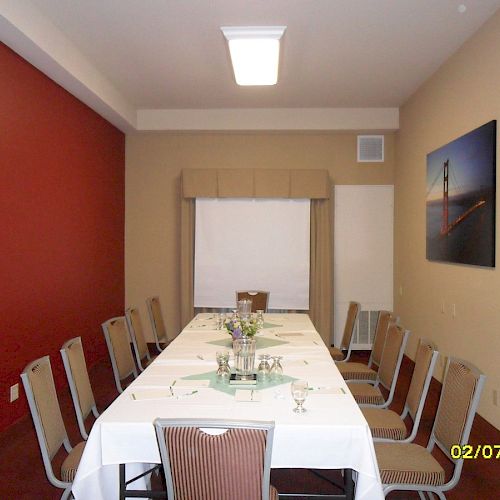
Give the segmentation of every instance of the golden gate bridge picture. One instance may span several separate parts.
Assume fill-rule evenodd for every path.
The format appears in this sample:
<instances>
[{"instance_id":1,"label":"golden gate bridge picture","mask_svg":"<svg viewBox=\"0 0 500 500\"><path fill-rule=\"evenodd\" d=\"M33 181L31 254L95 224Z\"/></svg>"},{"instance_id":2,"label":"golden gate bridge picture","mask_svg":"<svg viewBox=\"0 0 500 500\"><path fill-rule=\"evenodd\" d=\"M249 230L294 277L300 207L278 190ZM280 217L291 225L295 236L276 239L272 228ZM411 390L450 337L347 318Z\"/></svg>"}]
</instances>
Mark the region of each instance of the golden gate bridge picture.
<instances>
[{"instance_id":1,"label":"golden gate bridge picture","mask_svg":"<svg viewBox=\"0 0 500 500\"><path fill-rule=\"evenodd\" d=\"M440 232L441 236L446 236L450 234L450 232L462 222L477 209L484 206L486 204L486 200L482 197L464 212L456 218L450 223L449 218L449 158L443 163L443 175L439 172L431 186L431 190L442 175L443 188L442 213L441 231Z\"/></svg>"},{"instance_id":2,"label":"golden gate bridge picture","mask_svg":"<svg viewBox=\"0 0 500 500\"><path fill-rule=\"evenodd\" d=\"M491 121L427 155L427 194L426 198L427 234L426 257L430 260L494 267L495 263L495 181L496 159L496 121Z\"/></svg>"}]
</instances>

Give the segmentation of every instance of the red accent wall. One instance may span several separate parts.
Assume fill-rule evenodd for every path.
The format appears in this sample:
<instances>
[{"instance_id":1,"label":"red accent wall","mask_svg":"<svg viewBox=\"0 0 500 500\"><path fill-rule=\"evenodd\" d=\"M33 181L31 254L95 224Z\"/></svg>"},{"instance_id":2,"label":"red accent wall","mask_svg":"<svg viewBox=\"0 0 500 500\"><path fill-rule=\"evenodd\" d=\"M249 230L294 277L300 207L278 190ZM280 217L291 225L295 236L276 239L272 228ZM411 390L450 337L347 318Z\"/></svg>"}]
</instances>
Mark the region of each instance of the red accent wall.
<instances>
[{"instance_id":1,"label":"red accent wall","mask_svg":"<svg viewBox=\"0 0 500 500\"><path fill-rule=\"evenodd\" d=\"M67 386L59 350L68 338L81 336L89 366L107 354L100 324L111 317L124 313L124 134L0 42L0 341L0 431L26 414L28 409L19 374L28 362L46 354L50 355L57 387ZM9 388L17 381L20 385L20 398L9 404Z\"/></svg>"}]
</instances>

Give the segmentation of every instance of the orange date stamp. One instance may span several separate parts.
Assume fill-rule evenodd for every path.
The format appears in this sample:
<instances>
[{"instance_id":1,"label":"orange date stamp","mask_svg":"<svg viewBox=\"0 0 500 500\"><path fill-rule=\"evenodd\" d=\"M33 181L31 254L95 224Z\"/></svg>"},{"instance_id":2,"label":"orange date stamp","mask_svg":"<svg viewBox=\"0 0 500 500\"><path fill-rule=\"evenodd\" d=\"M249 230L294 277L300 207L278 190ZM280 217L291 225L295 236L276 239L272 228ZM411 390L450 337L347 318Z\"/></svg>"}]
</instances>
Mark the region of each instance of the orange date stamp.
<instances>
[{"instance_id":1,"label":"orange date stamp","mask_svg":"<svg viewBox=\"0 0 500 500\"><path fill-rule=\"evenodd\" d=\"M453 459L476 459L480 458L487 459L500 459L500 444L479 444L474 446L472 445L460 445L456 444L451 446L450 450L450 454Z\"/></svg>"}]
</instances>

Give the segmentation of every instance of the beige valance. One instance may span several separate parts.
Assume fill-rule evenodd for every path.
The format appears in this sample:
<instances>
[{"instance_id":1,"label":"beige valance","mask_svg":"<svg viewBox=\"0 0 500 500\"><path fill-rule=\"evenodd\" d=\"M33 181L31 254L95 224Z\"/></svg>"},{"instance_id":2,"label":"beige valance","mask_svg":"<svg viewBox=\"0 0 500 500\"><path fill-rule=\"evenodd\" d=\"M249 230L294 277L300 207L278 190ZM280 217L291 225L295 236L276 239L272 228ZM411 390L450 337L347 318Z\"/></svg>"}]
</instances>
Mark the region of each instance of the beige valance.
<instances>
[{"instance_id":1,"label":"beige valance","mask_svg":"<svg viewBox=\"0 0 500 500\"><path fill-rule=\"evenodd\" d=\"M285 198L330 199L330 181L328 171L320 169L302 169L298 170L284 169L183 169L182 174L183 198Z\"/></svg>"}]
</instances>

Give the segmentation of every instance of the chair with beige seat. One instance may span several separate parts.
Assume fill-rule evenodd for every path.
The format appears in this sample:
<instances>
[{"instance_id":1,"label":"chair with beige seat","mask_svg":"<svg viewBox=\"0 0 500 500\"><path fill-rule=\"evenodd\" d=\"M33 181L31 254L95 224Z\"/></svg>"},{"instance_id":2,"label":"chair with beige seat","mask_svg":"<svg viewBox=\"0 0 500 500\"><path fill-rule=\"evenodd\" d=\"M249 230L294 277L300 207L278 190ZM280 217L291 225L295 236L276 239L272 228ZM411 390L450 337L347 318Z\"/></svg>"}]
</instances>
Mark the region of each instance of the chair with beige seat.
<instances>
[{"instance_id":1,"label":"chair with beige seat","mask_svg":"<svg viewBox=\"0 0 500 500\"><path fill-rule=\"evenodd\" d=\"M362 306L357 302L350 302L349 305L342 339L339 348L333 346L329 347L330 354L334 361L341 362L346 362L350 359L354 329ZM345 355L343 351L347 351Z\"/></svg>"},{"instance_id":2,"label":"chair with beige seat","mask_svg":"<svg viewBox=\"0 0 500 500\"><path fill-rule=\"evenodd\" d=\"M362 412L368 422L374 441L390 441L411 442L415 439L437 359L438 353L433 343L424 339L420 339L416 354L414 370L403 410L401 416L392 410L377 408L362 408ZM409 434L404 420L409 414L413 423L411 433Z\"/></svg>"},{"instance_id":3,"label":"chair with beige seat","mask_svg":"<svg viewBox=\"0 0 500 500\"><path fill-rule=\"evenodd\" d=\"M236 291L236 301L247 299L252 301L251 312L255 313L260 310L267 312L268 305L269 299L269 291Z\"/></svg>"},{"instance_id":4,"label":"chair with beige seat","mask_svg":"<svg viewBox=\"0 0 500 500\"><path fill-rule=\"evenodd\" d=\"M348 386L353 396L360 405L366 405L383 408L387 408L391 404L394 394L397 380L405 348L410 332L399 325L391 323L387 331L385 343L380 365L374 385L367 383L349 382ZM389 393L386 400L378 386L384 387Z\"/></svg>"},{"instance_id":5,"label":"chair with beige seat","mask_svg":"<svg viewBox=\"0 0 500 500\"><path fill-rule=\"evenodd\" d=\"M154 336L156 347L159 353L163 352L164 346L169 343L167 336L166 329L161 309L160 301L158 296L154 296L146 298L146 303L151 324L152 331Z\"/></svg>"},{"instance_id":6,"label":"chair with beige seat","mask_svg":"<svg viewBox=\"0 0 500 500\"><path fill-rule=\"evenodd\" d=\"M377 376L377 371L374 367L379 368L380 363L388 327L392 319L392 313L387 311L381 310L379 313L375 330L372 349L369 360L367 365L363 363L355 362L351 362L339 363L337 367L344 379L348 381L352 380L375 381Z\"/></svg>"},{"instance_id":7,"label":"chair with beige seat","mask_svg":"<svg viewBox=\"0 0 500 500\"><path fill-rule=\"evenodd\" d=\"M85 441L81 442L74 447L70 444L62 416L55 387L49 356L45 356L28 364L21 374L22 380L36 432L46 473L51 484L64 490L61 499L66 499L70 496L72 484L85 446ZM63 445L68 454L61 466L60 478L56 477L52 465L52 460Z\"/></svg>"},{"instance_id":8,"label":"chair with beige seat","mask_svg":"<svg viewBox=\"0 0 500 500\"><path fill-rule=\"evenodd\" d=\"M80 432L84 440L87 440L88 436L85 425L85 421L92 411L95 418L100 417L97 408L89 377L82 344L81 337L77 337L67 341L61 348L60 351L68 381Z\"/></svg>"},{"instance_id":9,"label":"chair with beige seat","mask_svg":"<svg viewBox=\"0 0 500 500\"><path fill-rule=\"evenodd\" d=\"M197 419L158 419L154 421L164 471L167 490L167 498L171 500L192 499L219 500L278 500L278 494L275 488L270 485L270 468L274 429L274 422Z\"/></svg>"},{"instance_id":10,"label":"chair with beige seat","mask_svg":"<svg viewBox=\"0 0 500 500\"><path fill-rule=\"evenodd\" d=\"M150 353L144 335L139 310L135 307L130 307L126 310L125 315L128 329L132 342L134 353L138 368L142 372L151 362L154 358Z\"/></svg>"},{"instance_id":11,"label":"chair with beige seat","mask_svg":"<svg viewBox=\"0 0 500 500\"><path fill-rule=\"evenodd\" d=\"M426 448L412 443L375 443L375 449L385 495L395 490L418 491L420 498L425 498L424 491L432 498L431 493L435 493L441 499L446 499L444 492L453 488L458 484L463 466L463 450L467 443L484 384L485 376L476 367L465 361L451 357L448 361L439 403L431 435ZM451 479L445 483L445 470L432 454L435 444L453 464L454 468Z\"/></svg>"},{"instance_id":12,"label":"chair with beige seat","mask_svg":"<svg viewBox=\"0 0 500 500\"><path fill-rule=\"evenodd\" d=\"M137 378L138 374L133 357L130 342L130 338L126 324L126 320L124 316L120 316L111 319L103 323L102 327L112 366L116 386L119 393L123 392L121 381L126 379L131 376Z\"/></svg>"}]
</instances>

